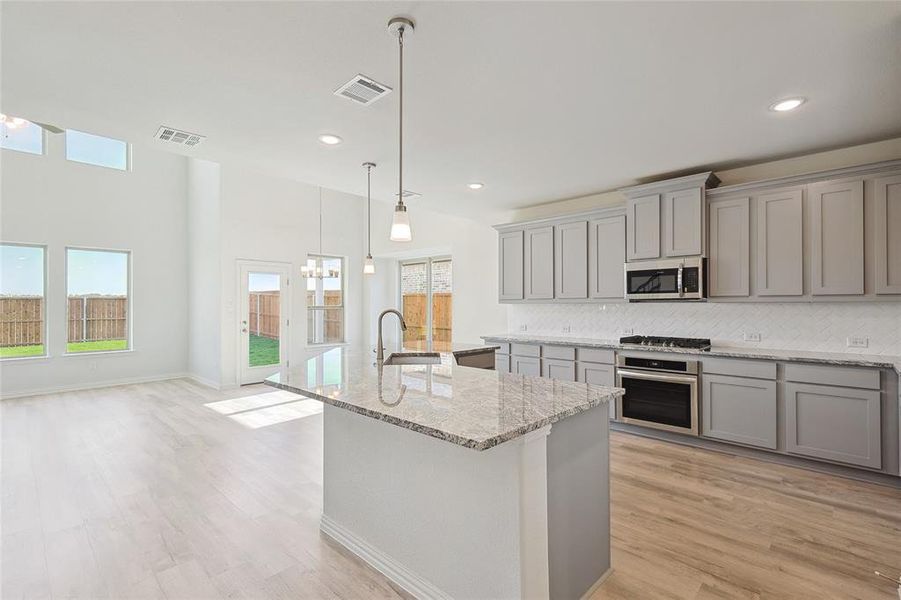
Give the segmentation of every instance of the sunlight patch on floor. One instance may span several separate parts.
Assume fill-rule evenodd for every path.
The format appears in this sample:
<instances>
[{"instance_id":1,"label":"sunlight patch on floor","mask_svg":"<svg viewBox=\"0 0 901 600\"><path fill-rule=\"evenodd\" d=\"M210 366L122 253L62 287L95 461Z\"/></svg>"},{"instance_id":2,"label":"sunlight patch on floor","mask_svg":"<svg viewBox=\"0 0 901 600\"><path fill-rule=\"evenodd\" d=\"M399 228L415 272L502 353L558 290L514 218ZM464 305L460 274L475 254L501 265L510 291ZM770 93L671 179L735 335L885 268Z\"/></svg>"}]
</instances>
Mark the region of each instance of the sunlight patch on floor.
<instances>
[{"instance_id":1,"label":"sunlight patch on floor","mask_svg":"<svg viewBox=\"0 0 901 600\"><path fill-rule=\"evenodd\" d=\"M322 402L286 391L277 391L247 396L205 404L206 407L232 419L246 427L254 429L315 415L322 413Z\"/></svg>"}]
</instances>

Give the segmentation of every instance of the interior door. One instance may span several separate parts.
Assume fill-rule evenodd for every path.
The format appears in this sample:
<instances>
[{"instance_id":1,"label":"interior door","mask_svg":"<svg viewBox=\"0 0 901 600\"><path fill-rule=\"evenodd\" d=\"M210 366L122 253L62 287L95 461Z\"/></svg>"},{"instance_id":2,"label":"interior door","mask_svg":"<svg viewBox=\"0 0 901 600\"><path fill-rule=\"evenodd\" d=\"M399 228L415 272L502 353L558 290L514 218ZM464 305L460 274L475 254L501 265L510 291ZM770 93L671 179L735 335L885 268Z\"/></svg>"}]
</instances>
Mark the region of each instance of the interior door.
<instances>
[{"instance_id":1,"label":"interior door","mask_svg":"<svg viewBox=\"0 0 901 600\"><path fill-rule=\"evenodd\" d=\"M248 261L239 264L240 308L238 315L240 381L241 385L261 382L287 364L288 352L289 313L290 266L278 263L259 263Z\"/></svg>"}]
</instances>

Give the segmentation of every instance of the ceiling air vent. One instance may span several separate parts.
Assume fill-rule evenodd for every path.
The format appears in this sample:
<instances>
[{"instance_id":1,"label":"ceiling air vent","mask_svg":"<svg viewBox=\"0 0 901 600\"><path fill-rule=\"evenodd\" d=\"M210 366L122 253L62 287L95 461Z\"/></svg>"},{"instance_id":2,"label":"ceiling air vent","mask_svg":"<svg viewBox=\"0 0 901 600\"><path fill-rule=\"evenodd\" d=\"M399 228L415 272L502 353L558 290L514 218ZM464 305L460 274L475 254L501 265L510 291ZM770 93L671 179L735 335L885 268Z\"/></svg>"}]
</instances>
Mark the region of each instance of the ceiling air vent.
<instances>
[{"instance_id":1,"label":"ceiling air vent","mask_svg":"<svg viewBox=\"0 0 901 600\"><path fill-rule=\"evenodd\" d=\"M197 147L202 141L206 139L205 136L188 132L165 126L161 126L154 137L163 141L169 142L189 147Z\"/></svg>"},{"instance_id":2,"label":"ceiling air vent","mask_svg":"<svg viewBox=\"0 0 901 600\"><path fill-rule=\"evenodd\" d=\"M359 74L337 89L334 94L348 99L360 104L367 105L371 104L391 92L392 89L360 74Z\"/></svg>"}]
</instances>

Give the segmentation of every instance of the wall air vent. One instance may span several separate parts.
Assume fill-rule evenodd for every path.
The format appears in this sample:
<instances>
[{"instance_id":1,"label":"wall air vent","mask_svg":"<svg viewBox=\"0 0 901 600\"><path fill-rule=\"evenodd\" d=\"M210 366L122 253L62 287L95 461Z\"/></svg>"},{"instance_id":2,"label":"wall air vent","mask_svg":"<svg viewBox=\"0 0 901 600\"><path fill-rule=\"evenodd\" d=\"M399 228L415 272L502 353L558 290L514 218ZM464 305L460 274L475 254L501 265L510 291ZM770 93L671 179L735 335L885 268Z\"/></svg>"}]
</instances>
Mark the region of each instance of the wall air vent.
<instances>
[{"instance_id":1,"label":"wall air vent","mask_svg":"<svg viewBox=\"0 0 901 600\"><path fill-rule=\"evenodd\" d=\"M371 79L359 74L337 89L334 94L348 99L360 104L367 105L371 104L375 102L392 91L392 89Z\"/></svg>"},{"instance_id":2,"label":"wall air vent","mask_svg":"<svg viewBox=\"0 0 901 600\"><path fill-rule=\"evenodd\" d=\"M207 137L197 134L195 134L169 127L161 126L154 136L157 139L164 141L169 142L188 147L196 147Z\"/></svg>"}]
</instances>

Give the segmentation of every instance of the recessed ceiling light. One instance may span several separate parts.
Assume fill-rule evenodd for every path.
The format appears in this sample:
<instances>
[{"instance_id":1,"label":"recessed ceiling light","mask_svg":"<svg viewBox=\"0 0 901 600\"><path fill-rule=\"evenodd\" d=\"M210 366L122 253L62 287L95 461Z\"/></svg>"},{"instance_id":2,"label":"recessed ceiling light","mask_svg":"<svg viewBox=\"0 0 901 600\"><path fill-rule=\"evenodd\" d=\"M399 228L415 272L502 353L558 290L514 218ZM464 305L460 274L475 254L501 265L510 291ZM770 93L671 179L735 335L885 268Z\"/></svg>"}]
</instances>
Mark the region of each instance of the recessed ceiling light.
<instances>
[{"instance_id":1,"label":"recessed ceiling light","mask_svg":"<svg viewBox=\"0 0 901 600\"><path fill-rule=\"evenodd\" d=\"M797 98L790 98L779 101L770 106L770 110L778 112L784 112L793 110L803 104L807 99L799 97Z\"/></svg>"},{"instance_id":2,"label":"recessed ceiling light","mask_svg":"<svg viewBox=\"0 0 901 600\"><path fill-rule=\"evenodd\" d=\"M322 143L328 145L335 145L339 144L343 141L341 137L333 134L323 134L318 137L318 140Z\"/></svg>"},{"instance_id":3,"label":"recessed ceiling light","mask_svg":"<svg viewBox=\"0 0 901 600\"><path fill-rule=\"evenodd\" d=\"M484 184L479 182L468 183L468 187L473 190L478 190L484 187Z\"/></svg>"}]
</instances>

